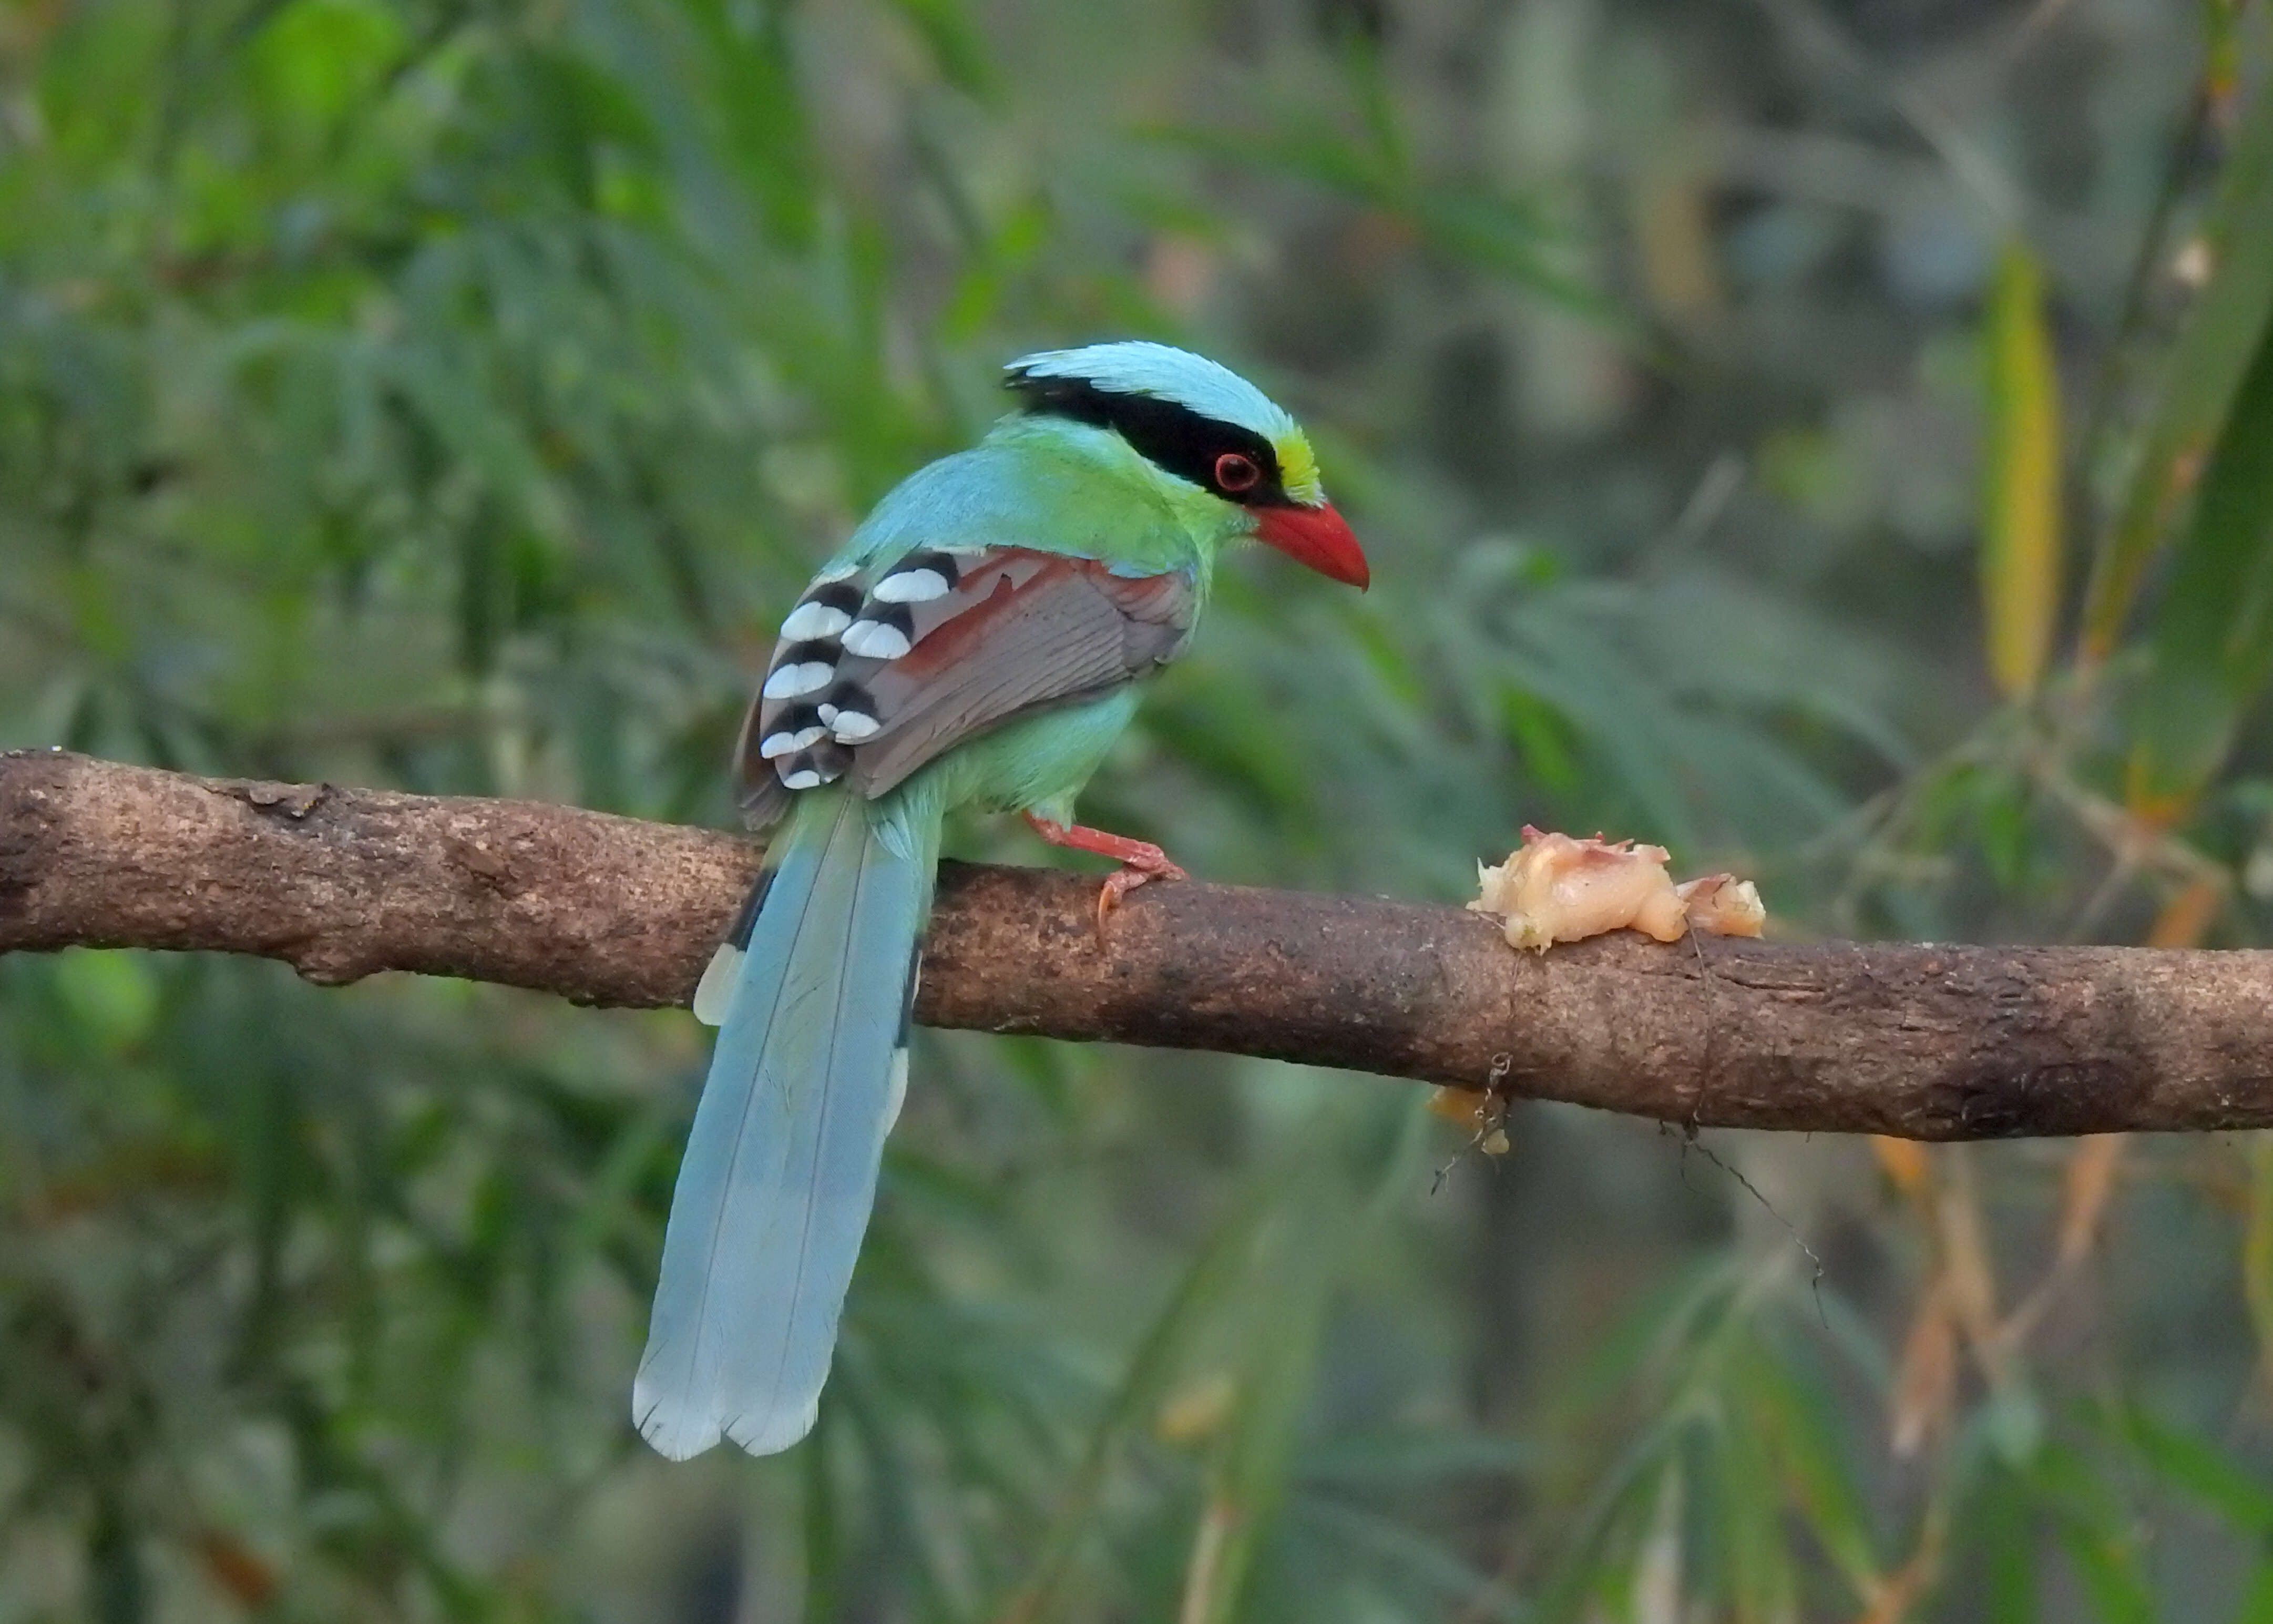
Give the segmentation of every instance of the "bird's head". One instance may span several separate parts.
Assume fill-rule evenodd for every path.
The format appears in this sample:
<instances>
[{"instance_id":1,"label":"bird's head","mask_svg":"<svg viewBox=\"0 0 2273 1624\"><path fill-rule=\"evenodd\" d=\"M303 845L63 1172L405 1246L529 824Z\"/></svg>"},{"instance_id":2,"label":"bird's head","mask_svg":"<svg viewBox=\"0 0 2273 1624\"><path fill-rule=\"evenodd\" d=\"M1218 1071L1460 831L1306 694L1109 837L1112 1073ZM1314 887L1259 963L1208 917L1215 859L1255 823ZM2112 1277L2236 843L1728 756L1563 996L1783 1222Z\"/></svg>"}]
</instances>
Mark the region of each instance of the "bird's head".
<instances>
[{"instance_id":1,"label":"bird's head","mask_svg":"<svg viewBox=\"0 0 2273 1624\"><path fill-rule=\"evenodd\" d=\"M1121 342L1029 355L1009 365L1005 380L1029 414L1061 417L1112 431L1164 472L1252 515L1251 532L1259 539L1328 577L1364 589L1369 583L1369 563L1349 528L1324 494L1312 450L1296 421L1255 387L1227 368L1190 352L1150 342Z\"/></svg>"}]
</instances>

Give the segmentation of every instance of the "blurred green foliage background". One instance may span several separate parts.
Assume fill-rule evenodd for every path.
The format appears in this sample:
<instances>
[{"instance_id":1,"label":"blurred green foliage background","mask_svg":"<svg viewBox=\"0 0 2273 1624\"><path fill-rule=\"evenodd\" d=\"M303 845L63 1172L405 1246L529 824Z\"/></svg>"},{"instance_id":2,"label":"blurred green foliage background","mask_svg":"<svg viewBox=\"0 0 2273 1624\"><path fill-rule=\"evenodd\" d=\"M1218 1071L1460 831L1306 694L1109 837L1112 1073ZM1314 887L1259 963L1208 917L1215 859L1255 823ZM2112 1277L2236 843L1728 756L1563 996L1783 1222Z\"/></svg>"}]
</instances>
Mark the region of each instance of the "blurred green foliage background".
<instances>
[{"instance_id":1,"label":"blurred green foliage background","mask_svg":"<svg viewBox=\"0 0 2273 1624\"><path fill-rule=\"evenodd\" d=\"M0 0L0 746L55 745L199 771L557 799L654 818L726 822L724 757L752 673L804 574L892 481L984 428L1000 363L1027 348L1130 334L1189 342L1251 373L1303 417L1377 566L1366 599L1247 558L1084 806L1212 877L1459 899L1525 822L1639 836L1759 876L1784 934L2253 944L2273 920L2273 103L2265 7L2191 0ZM2273 1620L2273 1148L2262 1136L1940 1148L1706 1134L1532 1106L1488 1162L1403 1086L1213 1057L926 1037L816 1436L787 1457L666 1466L636 1446L626 1395L705 1041L686 1015L581 1011L491 988L400 980L318 991L272 965L81 952L0 963L0 1619L866 1620ZM971 824L964 853L1047 861L1015 828Z\"/></svg>"}]
</instances>

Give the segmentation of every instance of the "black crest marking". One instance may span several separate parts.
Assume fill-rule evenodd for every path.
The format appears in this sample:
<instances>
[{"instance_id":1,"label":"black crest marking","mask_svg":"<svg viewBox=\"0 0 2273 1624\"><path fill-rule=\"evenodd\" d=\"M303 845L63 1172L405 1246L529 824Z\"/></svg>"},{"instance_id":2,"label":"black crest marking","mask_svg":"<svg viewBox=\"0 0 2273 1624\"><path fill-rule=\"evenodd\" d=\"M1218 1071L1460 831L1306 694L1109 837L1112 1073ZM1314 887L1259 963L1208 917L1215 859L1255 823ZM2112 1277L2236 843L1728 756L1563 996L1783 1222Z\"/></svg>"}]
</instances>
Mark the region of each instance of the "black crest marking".
<instances>
[{"instance_id":1,"label":"black crest marking","mask_svg":"<svg viewBox=\"0 0 2273 1624\"><path fill-rule=\"evenodd\" d=\"M1030 414L1054 416L1117 432L1139 453L1169 473L1230 500L1254 507L1294 506L1286 492L1275 450L1267 438L1242 426L1206 417L1182 403L1152 395L1108 391L1086 380L1012 371L1005 381ZM1227 491L1216 478L1216 461L1228 452L1247 457L1263 476L1244 491Z\"/></svg>"}]
</instances>

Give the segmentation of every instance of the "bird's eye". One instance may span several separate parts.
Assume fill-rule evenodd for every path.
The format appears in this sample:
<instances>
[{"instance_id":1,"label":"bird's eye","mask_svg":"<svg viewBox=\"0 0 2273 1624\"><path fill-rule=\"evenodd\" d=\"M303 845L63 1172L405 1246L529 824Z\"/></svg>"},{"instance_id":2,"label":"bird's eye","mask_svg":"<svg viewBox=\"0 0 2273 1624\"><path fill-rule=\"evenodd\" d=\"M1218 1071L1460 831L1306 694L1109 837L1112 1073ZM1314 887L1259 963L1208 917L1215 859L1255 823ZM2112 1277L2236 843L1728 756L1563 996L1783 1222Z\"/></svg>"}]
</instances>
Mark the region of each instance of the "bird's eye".
<instances>
[{"instance_id":1,"label":"bird's eye","mask_svg":"<svg viewBox=\"0 0 2273 1624\"><path fill-rule=\"evenodd\" d=\"M1219 488L1227 492L1238 493L1252 489L1260 479L1260 470L1254 460L1240 453L1226 452L1217 458L1214 466L1215 481Z\"/></svg>"}]
</instances>

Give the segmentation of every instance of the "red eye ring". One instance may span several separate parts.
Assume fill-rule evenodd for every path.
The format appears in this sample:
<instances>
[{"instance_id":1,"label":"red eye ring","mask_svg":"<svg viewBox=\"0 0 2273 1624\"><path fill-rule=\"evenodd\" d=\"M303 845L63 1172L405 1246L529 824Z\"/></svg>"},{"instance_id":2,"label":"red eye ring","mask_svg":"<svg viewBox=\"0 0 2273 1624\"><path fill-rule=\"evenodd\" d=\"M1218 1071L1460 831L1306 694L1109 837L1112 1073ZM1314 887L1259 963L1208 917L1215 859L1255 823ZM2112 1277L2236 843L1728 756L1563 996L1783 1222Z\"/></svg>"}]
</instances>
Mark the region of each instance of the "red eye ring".
<instances>
[{"instance_id":1,"label":"red eye ring","mask_svg":"<svg viewBox=\"0 0 2273 1624\"><path fill-rule=\"evenodd\" d=\"M1214 477L1218 488L1228 493L1242 493L1254 488L1261 479L1261 470L1253 459L1238 452L1227 452L1217 456L1214 465Z\"/></svg>"}]
</instances>

